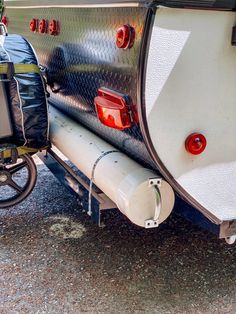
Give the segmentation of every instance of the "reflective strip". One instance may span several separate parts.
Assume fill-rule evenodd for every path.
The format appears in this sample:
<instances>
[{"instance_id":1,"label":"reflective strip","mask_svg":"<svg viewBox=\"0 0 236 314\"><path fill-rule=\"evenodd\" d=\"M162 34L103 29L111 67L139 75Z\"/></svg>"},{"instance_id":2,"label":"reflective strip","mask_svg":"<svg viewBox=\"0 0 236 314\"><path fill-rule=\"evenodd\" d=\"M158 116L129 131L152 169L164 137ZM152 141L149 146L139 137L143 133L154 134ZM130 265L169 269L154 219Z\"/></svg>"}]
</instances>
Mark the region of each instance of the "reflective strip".
<instances>
[{"instance_id":1,"label":"reflective strip","mask_svg":"<svg viewBox=\"0 0 236 314\"><path fill-rule=\"evenodd\" d=\"M47 146L47 147L38 148L40 149L25 147L26 146L16 147L19 156L21 156L25 154L33 154L38 152L39 151L46 150L50 147ZM11 151L10 149L6 149L3 153L4 158L10 158L11 156Z\"/></svg>"},{"instance_id":2,"label":"reflective strip","mask_svg":"<svg viewBox=\"0 0 236 314\"><path fill-rule=\"evenodd\" d=\"M37 153L39 151L46 150L50 147L49 146L45 146L40 148L33 148L22 146L17 148L18 153L19 157L21 155L32 153Z\"/></svg>"},{"instance_id":3,"label":"reflective strip","mask_svg":"<svg viewBox=\"0 0 236 314\"><path fill-rule=\"evenodd\" d=\"M32 64L14 64L14 73L12 74L21 74L32 73L36 73L40 74L40 69L38 65ZM10 65L7 63L4 63L0 64L0 75L3 74L8 74L8 70Z\"/></svg>"}]
</instances>

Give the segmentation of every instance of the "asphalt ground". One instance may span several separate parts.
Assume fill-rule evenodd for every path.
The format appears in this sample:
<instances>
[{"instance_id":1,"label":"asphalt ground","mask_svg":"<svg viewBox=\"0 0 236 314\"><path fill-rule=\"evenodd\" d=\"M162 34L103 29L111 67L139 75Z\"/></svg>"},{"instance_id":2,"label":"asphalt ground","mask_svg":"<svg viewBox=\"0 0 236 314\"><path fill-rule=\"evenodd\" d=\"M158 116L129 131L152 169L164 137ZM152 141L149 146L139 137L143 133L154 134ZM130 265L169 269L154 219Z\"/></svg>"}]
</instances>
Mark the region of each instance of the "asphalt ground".
<instances>
[{"instance_id":1,"label":"asphalt ground","mask_svg":"<svg viewBox=\"0 0 236 314\"><path fill-rule=\"evenodd\" d=\"M37 159L39 173L37 185L30 197L21 204L7 210L0 210L0 314L23 313L74 313L182 313L236 313L236 246L229 246L223 241L178 217L173 215L156 230L145 230L131 224L117 210L105 213L103 227L99 228L83 213L78 210L77 201L53 176Z\"/></svg>"}]
</instances>

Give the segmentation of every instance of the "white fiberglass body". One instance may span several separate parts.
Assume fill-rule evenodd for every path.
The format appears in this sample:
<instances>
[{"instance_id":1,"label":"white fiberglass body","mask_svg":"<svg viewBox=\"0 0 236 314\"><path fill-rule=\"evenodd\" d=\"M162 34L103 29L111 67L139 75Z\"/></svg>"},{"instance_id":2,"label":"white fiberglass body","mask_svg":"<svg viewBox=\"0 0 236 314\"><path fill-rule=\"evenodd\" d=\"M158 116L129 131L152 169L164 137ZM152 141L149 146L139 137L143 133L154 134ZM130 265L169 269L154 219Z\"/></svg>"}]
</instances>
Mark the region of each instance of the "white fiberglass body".
<instances>
[{"instance_id":1,"label":"white fiberglass body","mask_svg":"<svg viewBox=\"0 0 236 314\"><path fill-rule=\"evenodd\" d=\"M236 47L231 45L232 29L236 22L236 14L233 12L174 9L161 7L157 11L151 37L147 66L145 93L146 103L146 117L151 140L160 161L169 174L169 178L182 188L193 198L215 216L218 220L230 220L236 218L236 82ZM207 140L207 147L202 154L195 156L185 150L185 141L188 136L195 132L203 134Z\"/></svg>"}]
</instances>

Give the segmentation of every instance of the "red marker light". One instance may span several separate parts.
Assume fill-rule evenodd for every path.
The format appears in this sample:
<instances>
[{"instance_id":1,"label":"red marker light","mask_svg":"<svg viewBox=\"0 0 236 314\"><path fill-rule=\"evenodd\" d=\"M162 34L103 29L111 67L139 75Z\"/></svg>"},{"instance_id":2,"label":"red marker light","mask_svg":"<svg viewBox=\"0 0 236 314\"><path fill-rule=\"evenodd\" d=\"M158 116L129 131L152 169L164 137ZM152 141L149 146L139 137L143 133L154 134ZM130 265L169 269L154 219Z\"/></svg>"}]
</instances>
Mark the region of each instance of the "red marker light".
<instances>
[{"instance_id":1,"label":"red marker light","mask_svg":"<svg viewBox=\"0 0 236 314\"><path fill-rule=\"evenodd\" d=\"M54 35L54 36L58 34L59 30L58 26L58 22L57 21L53 19L53 20L50 21L49 26L49 33L50 35Z\"/></svg>"},{"instance_id":2,"label":"red marker light","mask_svg":"<svg viewBox=\"0 0 236 314\"><path fill-rule=\"evenodd\" d=\"M185 142L185 146L187 151L192 154L194 155L198 155L202 153L205 149L207 145L207 141L204 135L203 135L199 133L194 133L190 135L189 135Z\"/></svg>"},{"instance_id":3,"label":"red marker light","mask_svg":"<svg viewBox=\"0 0 236 314\"><path fill-rule=\"evenodd\" d=\"M128 97L119 93L105 88L98 89L98 96L94 100L98 117L101 122L102 123L107 126L116 129L123 130L127 128L131 127L131 118L130 113L128 107L129 106L127 102L128 101Z\"/></svg>"},{"instance_id":4,"label":"red marker light","mask_svg":"<svg viewBox=\"0 0 236 314\"><path fill-rule=\"evenodd\" d=\"M39 32L41 33L45 33L46 31L46 29L47 23L45 19L42 19L39 23Z\"/></svg>"},{"instance_id":5,"label":"red marker light","mask_svg":"<svg viewBox=\"0 0 236 314\"><path fill-rule=\"evenodd\" d=\"M6 27L8 24L8 20L7 16L3 16L1 21Z\"/></svg>"},{"instance_id":6,"label":"red marker light","mask_svg":"<svg viewBox=\"0 0 236 314\"><path fill-rule=\"evenodd\" d=\"M38 20L34 18L30 21L29 27L32 32L35 32L37 30Z\"/></svg>"},{"instance_id":7,"label":"red marker light","mask_svg":"<svg viewBox=\"0 0 236 314\"><path fill-rule=\"evenodd\" d=\"M125 49L132 48L133 44L134 46L135 36L135 31L133 27L129 25L123 25L123 26L117 29L116 36L116 46L119 48Z\"/></svg>"}]
</instances>

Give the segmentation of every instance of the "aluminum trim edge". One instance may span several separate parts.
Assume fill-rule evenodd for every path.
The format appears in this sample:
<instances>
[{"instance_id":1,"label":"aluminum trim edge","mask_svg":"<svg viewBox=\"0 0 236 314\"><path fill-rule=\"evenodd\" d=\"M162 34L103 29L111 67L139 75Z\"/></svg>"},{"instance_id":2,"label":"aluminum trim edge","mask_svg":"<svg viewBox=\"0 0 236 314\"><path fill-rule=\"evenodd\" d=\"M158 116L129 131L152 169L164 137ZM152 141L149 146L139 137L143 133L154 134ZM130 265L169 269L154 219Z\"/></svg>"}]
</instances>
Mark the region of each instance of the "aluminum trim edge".
<instances>
[{"instance_id":1,"label":"aluminum trim edge","mask_svg":"<svg viewBox=\"0 0 236 314\"><path fill-rule=\"evenodd\" d=\"M50 1L44 0L41 1L40 4L36 1L29 1L7 0L9 1L5 1L5 7L10 9L13 8L17 9L34 8L54 8L58 7L69 8L73 7L74 8L92 8L115 7L134 7L145 6L149 4L150 0L149 1L141 0L124 0L120 1L114 0L92 0L88 1L84 0L73 0L69 1L59 0L54 0Z\"/></svg>"},{"instance_id":2,"label":"aluminum trim edge","mask_svg":"<svg viewBox=\"0 0 236 314\"><path fill-rule=\"evenodd\" d=\"M236 10L236 0L203 0L201 1L195 0L146 0L92 0L88 1L84 0L72 0L68 1L62 0L54 0L50 1L42 0L39 5L36 0L31 1L23 0L7 0L4 5L8 8L40 8L63 7L89 7L93 8L104 7L123 7L154 6L161 6L181 8L191 8L219 10Z\"/></svg>"}]
</instances>

